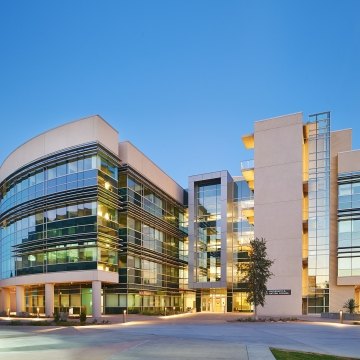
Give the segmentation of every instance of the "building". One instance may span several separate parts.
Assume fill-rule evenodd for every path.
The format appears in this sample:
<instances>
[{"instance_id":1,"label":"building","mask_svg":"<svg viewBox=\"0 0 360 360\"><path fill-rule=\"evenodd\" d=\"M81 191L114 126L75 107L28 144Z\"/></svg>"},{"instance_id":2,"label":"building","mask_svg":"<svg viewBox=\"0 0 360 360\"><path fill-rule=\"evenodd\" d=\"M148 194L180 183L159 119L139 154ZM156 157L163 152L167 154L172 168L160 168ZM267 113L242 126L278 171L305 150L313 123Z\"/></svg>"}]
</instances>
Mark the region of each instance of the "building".
<instances>
[{"instance_id":1,"label":"building","mask_svg":"<svg viewBox=\"0 0 360 360\"><path fill-rule=\"evenodd\" d=\"M250 240L255 237L266 238L269 257L274 260L265 307L258 310L261 315L293 315L339 311L347 299L354 298L360 303L360 151L351 149L352 130L330 131L330 112L312 114L306 122L300 113L255 122L253 133L242 137L245 147L253 152L253 159L241 162L241 176L231 176L227 170L190 176L187 190L182 188L130 142L118 142L118 133L98 115L63 125L31 139L10 154L0 168L0 289L0 310L52 314L55 309L65 309L77 314L83 306L97 318L103 313L181 311L192 309L215 312L252 311L246 300L247 284L243 281L245 264L249 261Z\"/></svg>"},{"instance_id":2,"label":"building","mask_svg":"<svg viewBox=\"0 0 360 360\"><path fill-rule=\"evenodd\" d=\"M339 312L346 300L355 297L359 303L360 268L357 238L356 200L356 172L360 170L359 151L353 151L351 143L352 130L330 131L330 113L326 112L309 116L308 122L304 123L301 113L266 120L255 123L254 133L243 137L243 141L246 147L254 150L254 163L242 163L243 175L254 189L255 236L266 238L270 257L275 260L272 270L274 274L268 285L269 290L282 290L278 293L287 295L268 295L265 307L259 310L264 314L289 314L332 312Z\"/></svg>"},{"instance_id":3,"label":"building","mask_svg":"<svg viewBox=\"0 0 360 360\"><path fill-rule=\"evenodd\" d=\"M118 132L99 116L94 116L66 124L35 137L18 148L7 157L0 168L0 210L1 268L0 279L2 311L20 313L44 313L50 317L56 309L76 314L85 306L88 314L98 317L103 313L119 313L126 309L133 312L142 311L155 311L167 307L179 311L184 309L187 290L187 252L186 211L184 204L184 190L133 145L129 142L118 142Z\"/></svg>"},{"instance_id":4,"label":"building","mask_svg":"<svg viewBox=\"0 0 360 360\"><path fill-rule=\"evenodd\" d=\"M233 179L227 170L189 177L188 203L189 211L189 287L196 290L196 311L228 312L237 311L247 312L252 309L246 301L246 286L242 278L244 274L243 264L248 262L249 242L254 237L253 214L254 203L253 192L244 179L238 177Z\"/></svg>"},{"instance_id":5,"label":"building","mask_svg":"<svg viewBox=\"0 0 360 360\"><path fill-rule=\"evenodd\" d=\"M312 115L306 123L301 113L255 122L254 133L242 137L245 147L253 152L253 159L241 162L242 178L233 178L227 171L191 176L189 182L189 287L196 290L196 307L198 311L248 311L250 307L246 300L246 285L242 280L242 265L248 261L249 242L252 237L266 238L269 257L274 260L272 271L274 275L268 282L268 293L265 306L259 309L260 315L295 315L326 312L338 312L348 298L354 298L360 304L360 219L359 215L360 197L360 151L351 150L351 130L330 131L330 112Z\"/></svg>"}]
</instances>

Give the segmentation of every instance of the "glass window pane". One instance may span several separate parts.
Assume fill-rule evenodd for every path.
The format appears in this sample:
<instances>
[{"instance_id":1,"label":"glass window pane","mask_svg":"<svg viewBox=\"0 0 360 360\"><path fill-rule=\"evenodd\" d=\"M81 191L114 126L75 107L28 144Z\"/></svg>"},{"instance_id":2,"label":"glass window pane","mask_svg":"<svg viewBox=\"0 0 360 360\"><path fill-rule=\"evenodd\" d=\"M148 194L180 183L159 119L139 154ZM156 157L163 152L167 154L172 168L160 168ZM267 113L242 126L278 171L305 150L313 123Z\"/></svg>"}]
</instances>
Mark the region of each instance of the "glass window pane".
<instances>
[{"instance_id":1,"label":"glass window pane","mask_svg":"<svg viewBox=\"0 0 360 360\"><path fill-rule=\"evenodd\" d=\"M55 221L56 219L56 209L51 209L53 210L48 210L47 213L47 218L49 222Z\"/></svg>"},{"instance_id":2,"label":"glass window pane","mask_svg":"<svg viewBox=\"0 0 360 360\"><path fill-rule=\"evenodd\" d=\"M84 159L84 170L88 170L92 169L92 159L91 157L87 157L85 158Z\"/></svg>"},{"instance_id":3,"label":"glass window pane","mask_svg":"<svg viewBox=\"0 0 360 360\"><path fill-rule=\"evenodd\" d=\"M57 177L60 177L66 175L66 164L64 163L65 164L61 164L57 166L56 173Z\"/></svg>"},{"instance_id":4,"label":"glass window pane","mask_svg":"<svg viewBox=\"0 0 360 360\"><path fill-rule=\"evenodd\" d=\"M68 165L68 173L71 174L76 173L78 168L78 163L75 159L75 161L69 162Z\"/></svg>"},{"instance_id":5,"label":"glass window pane","mask_svg":"<svg viewBox=\"0 0 360 360\"><path fill-rule=\"evenodd\" d=\"M76 204L74 205L70 205L67 207L67 211L68 215L66 215L70 218L78 216L77 215L77 206Z\"/></svg>"},{"instance_id":6,"label":"glass window pane","mask_svg":"<svg viewBox=\"0 0 360 360\"><path fill-rule=\"evenodd\" d=\"M48 180L52 180L52 179L56 178L56 166L53 167L49 168L48 167L47 174L47 178Z\"/></svg>"},{"instance_id":7,"label":"glass window pane","mask_svg":"<svg viewBox=\"0 0 360 360\"><path fill-rule=\"evenodd\" d=\"M67 218L67 214L66 207L62 207L57 209L56 210L56 220L62 220Z\"/></svg>"}]
</instances>

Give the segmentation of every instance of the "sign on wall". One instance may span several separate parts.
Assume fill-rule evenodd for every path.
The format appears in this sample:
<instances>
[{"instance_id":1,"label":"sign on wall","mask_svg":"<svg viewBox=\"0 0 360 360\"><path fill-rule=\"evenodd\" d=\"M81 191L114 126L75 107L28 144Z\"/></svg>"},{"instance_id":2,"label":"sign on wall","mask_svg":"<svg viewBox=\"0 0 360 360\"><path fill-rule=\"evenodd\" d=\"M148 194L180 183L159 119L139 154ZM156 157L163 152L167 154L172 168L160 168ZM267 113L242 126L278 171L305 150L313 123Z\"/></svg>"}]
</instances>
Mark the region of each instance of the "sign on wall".
<instances>
[{"instance_id":1,"label":"sign on wall","mask_svg":"<svg viewBox=\"0 0 360 360\"><path fill-rule=\"evenodd\" d=\"M267 295L291 295L291 289L277 289L275 290L267 290Z\"/></svg>"}]
</instances>

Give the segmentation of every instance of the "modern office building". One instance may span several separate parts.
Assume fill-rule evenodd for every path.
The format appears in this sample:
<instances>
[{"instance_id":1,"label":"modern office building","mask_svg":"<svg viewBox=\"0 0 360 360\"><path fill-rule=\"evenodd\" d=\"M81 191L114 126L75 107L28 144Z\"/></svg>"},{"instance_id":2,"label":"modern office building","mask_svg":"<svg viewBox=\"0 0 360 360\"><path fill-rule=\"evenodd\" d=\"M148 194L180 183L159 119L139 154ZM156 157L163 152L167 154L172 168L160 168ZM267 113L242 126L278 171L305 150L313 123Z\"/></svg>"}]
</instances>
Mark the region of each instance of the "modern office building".
<instances>
[{"instance_id":1,"label":"modern office building","mask_svg":"<svg viewBox=\"0 0 360 360\"><path fill-rule=\"evenodd\" d=\"M1 266L0 279L2 311L40 313L51 316L56 309L79 313L81 307L86 307L87 313L97 317L104 313L119 313L126 309L133 312L148 310L153 311L170 307L178 311L184 309L187 290L187 252L186 211L184 204L184 190L135 147L129 142L118 142L118 133L98 115L66 124L46 132L30 140L11 153L5 160L0 169L0 261Z\"/></svg>"},{"instance_id":2,"label":"modern office building","mask_svg":"<svg viewBox=\"0 0 360 360\"><path fill-rule=\"evenodd\" d=\"M0 311L44 313L50 316L57 308L79 313L81 306L96 317L112 313L147 311L184 311L189 308L212 312L251 311L252 307L246 302L247 285L244 281L244 266L249 260L250 240L257 237L266 239L269 257L274 260L265 306L258 311L264 315L296 315L340 310L347 299L354 297L359 304L360 282L360 152L351 149L351 130L330 131L330 113L314 114L306 122L300 113L255 122L254 133L242 137L245 147L253 152L253 159L241 163L241 176L231 176L226 170L190 176L187 190L182 188L130 142L119 142L117 131L99 116L93 116L66 124L35 137L12 152L5 160L0 168Z\"/></svg>"},{"instance_id":3,"label":"modern office building","mask_svg":"<svg viewBox=\"0 0 360 360\"><path fill-rule=\"evenodd\" d=\"M247 312L251 311L251 307L246 300L246 285L243 280L244 272L244 265L248 262L250 241L254 236L254 220L253 213L254 203L253 192L245 180L239 177L232 178L227 171L219 171L190 177L188 193L189 225L189 288L196 290L196 311L226 312L238 311Z\"/></svg>"},{"instance_id":4,"label":"modern office building","mask_svg":"<svg viewBox=\"0 0 360 360\"><path fill-rule=\"evenodd\" d=\"M330 112L311 115L305 124L301 113L255 122L254 133L243 137L243 141L246 147L254 150L254 161L242 163L242 174L254 191L254 236L267 239L269 257L275 260L272 270L274 274L267 285L272 294L267 297L265 307L258 310L263 314L278 314L285 315L305 313L338 312L348 298L355 298L359 303L360 267L360 249L357 212L357 173L360 169L360 151L352 150L352 130L330 131Z\"/></svg>"},{"instance_id":5,"label":"modern office building","mask_svg":"<svg viewBox=\"0 0 360 360\"><path fill-rule=\"evenodd\" d=\"M188 190L189 226L189 287L196 290L196 307L198 311L247 311L250 307L246 300L246 285L243 280L243 264L248 262L249 242L253 237L266 238L269 257L274 260L272 271L274 275L268 282L268 293L265 306L259 309L259 315L294 315L327 312L338 312L348 298L354 298L359 305L360 299L360 151L351 150L351 129L330 131L330 112L311 115L306 123L301 113L255 122L254 133L242 137L245 147L253 151L253 159L241 162L242 178L232 178L227 171L199 175L190 177Z\"/></svg>"}]
</instances>

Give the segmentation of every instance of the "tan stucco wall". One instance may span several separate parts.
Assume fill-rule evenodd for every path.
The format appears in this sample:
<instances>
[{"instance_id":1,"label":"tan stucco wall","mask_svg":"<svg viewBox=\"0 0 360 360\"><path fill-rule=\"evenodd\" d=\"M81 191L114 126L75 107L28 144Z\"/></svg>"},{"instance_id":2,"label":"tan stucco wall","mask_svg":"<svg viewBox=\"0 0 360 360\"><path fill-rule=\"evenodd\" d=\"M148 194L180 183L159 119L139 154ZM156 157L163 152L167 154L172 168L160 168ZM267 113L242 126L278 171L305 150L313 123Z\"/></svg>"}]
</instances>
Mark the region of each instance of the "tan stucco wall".
<instances>
[{"instance_id":1,"label":"tan stucco wall","mask_svg":"<svg viewBox=\"0 0 360 360\"><path fill-rule=\"evenodd\" d=\"M0 280L0 287L11 287L19 285L32 285L50 283L59 283L82 282L90 282L96 280L107 283L118 283L118 272L110 272L99 270L79 270L77 271L69 271L38 274L19 276L6 279Z\"/></svg>"},{"instance_id":2,"label":"tan stucco wall","mask_svg":"<svg viewBox=\"0 0 360 360\"><path fill-rule=\"evenodd\" d=\"M266 297L266 303L264 308L259 308L259 315L300 315L302 311L302 204L303 200L302 183L303 159L302 161L303 133L302 114L298 113L255 123L255 147L254 151L255 169L255 237L263 237L267 240L268 256L275 261L271 269L275 276L268 281L268 289L272 290L283 289L291 289L291 295L272 295Z\"/></svg>"},{"instance_id":3,"label":"tan stucco wall","mask_svg":"<svg viewBox=\"0 0 360 360\"><path fill-rule=\"evenodd\" d=\"M342 152L339 152L338 157L338 173L350 172L355 171L359 171L360 169L360 150L352 150L348 149L350 150L342 150Z\"/></svg>"},{"instance_id":4,"label":"tan stucco wall","mask_svg":"<svg viewBox=\"0 0 360 360\"><path fill-rule=\"evenodd\" d=\"M351 287L352 292L351 290L350 296L347 296L344 301L344 298L342 304L343 305L345 301L349 298L353 298L354 296L355 290L355 286L359 286L360 282L360 276L347 276L345 277L338 277L337 281L338 285L342 285L338 287L343 287L343 286L344 285L349 285L349 287ZM345 287L347 287L348 286L344 286Z\"/></svg>"},{"instance_id":5,"label":"tan stucco wall","mask_svg":"<svg viewBox=\"0 0 360 360\"><path fill-rule=\"evenodd\" d=\"M340 310L347 299L353 297L354 293L354 286L338 286L337 279L337 255L338 233L337 215L338 201L338 188L337 184L338 172L338 152L347 151L351 150L352 142L352 132L350 128L342 131L331 132L330 145L331 143L330 150L330 247L329 270L329 288L330 292L329 307L330 312L336 312Z\"/></svg>"},{"instance_id":6,"label":"tan stucco wall","mask_svg":"<svg viewBox=\"0 0 360 360\"><path fill-rule=\"evenodd\" d=\"M183 204L183 195L184 191L182 187L179 185L169 176L162 170L150 159L130 142L129 141L119 142L118 149L118 155L122 162L122 163L130 165L132 167L146 178L151 182L177 201Z\"/></svg>"},{"instance_id":7,"label":"tan stucco wall","mask_svg":"<svg viewBox=\"0 0 360 360\"><path fill-rule=\"evenodd\" d=\"M83 144L96 141L100 143L112 152L117 155L118 151L118 132L113 128L103 119L99 115L93 116L71 122L60 126L45 132L31 139L14 150L4 161L0 168L0 182L17 169L35 160L64 149Z\"/></svg>"}]
</instances>

